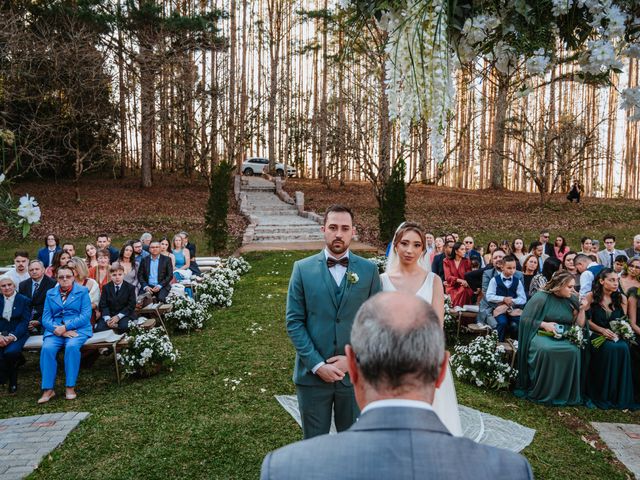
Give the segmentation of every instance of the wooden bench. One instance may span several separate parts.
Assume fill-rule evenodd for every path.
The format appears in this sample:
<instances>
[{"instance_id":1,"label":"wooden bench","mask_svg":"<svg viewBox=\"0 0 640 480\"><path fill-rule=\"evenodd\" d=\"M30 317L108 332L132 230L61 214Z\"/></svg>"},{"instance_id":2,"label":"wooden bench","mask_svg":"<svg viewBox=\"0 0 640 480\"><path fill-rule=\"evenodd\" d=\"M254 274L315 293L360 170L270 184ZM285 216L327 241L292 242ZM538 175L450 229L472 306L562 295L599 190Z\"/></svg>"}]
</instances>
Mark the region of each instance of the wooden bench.
<instances>
[{"instance_id":1,"label":"wooden bench","mask_svg":"<svg viewBox=\"0 0 640 480\"><path fill-rule=\"evenodd\" d=\"M168 330L164 322L164 315L172 310L173 306L170 304L157 303L153 303L135 311L138 316L152 316L160 322L165 331L168 336Z\"/></svg>"}]
</instances>

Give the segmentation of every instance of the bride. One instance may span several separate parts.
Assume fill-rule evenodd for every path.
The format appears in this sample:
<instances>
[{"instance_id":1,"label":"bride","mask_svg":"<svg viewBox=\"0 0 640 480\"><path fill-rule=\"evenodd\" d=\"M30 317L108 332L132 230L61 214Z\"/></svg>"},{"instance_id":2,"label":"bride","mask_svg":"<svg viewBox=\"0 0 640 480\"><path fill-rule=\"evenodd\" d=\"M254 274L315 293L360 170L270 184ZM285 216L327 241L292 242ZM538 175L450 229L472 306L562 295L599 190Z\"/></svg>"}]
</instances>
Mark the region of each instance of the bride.
<instances>
[{"instance_id":1,"label":"bride","mask_svg":"<svg viewBox=\"0 0 640 480\"><path fill-rule=\"evenodd\" d=\"M416 223L404 222L397 229L392 242L392 248L389 254L386 272L381 277L383 291L401 291L417 295L432 305L439 317L442 326L444 319L444 291L441 279L430 270L430 263L425 254L426 239L424 230ZM454 436L462 436L462 431L455 389L450 368L448 365L444 382L436 391L433 404L433 408L443 423Z\"/></svg>"}]
</instances>

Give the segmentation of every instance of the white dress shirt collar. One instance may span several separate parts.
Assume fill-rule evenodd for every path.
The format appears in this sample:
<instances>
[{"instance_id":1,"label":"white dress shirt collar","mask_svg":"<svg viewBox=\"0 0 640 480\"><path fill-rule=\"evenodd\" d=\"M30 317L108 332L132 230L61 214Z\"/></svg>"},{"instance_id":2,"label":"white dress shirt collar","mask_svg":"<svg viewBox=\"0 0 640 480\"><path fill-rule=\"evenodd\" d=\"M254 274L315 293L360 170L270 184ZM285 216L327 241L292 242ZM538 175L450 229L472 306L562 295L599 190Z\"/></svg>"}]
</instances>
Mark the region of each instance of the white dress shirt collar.
<instances>
[{"instance_id":1,"label":"white dress shirt collar","mask_svg":"<svg viewBox=\"0 0 640 480\"><path fill-rule=\"evenodd\" d=\"M394 407L411 408L418 408L426 410L433 411L431 404L423 401L414 400L397 398L398 399L387 399L375 401L370 403L362 410L362 414L368 411L378 408Z\"/></svg>"},{"instance_id":2,"label":"white dress shirt collar","mask_svg":"<svg viewBox=\"0 0 640 480\"><path fill-rule=\"evenodd\" d=\"M325 259L327 259L330 257L334 259L338 260L345 257L349 259L350 251L348 248L345 252L340 258L338 258L331 252L325 247L324 249Z\"/></svg>"}]
</instances>

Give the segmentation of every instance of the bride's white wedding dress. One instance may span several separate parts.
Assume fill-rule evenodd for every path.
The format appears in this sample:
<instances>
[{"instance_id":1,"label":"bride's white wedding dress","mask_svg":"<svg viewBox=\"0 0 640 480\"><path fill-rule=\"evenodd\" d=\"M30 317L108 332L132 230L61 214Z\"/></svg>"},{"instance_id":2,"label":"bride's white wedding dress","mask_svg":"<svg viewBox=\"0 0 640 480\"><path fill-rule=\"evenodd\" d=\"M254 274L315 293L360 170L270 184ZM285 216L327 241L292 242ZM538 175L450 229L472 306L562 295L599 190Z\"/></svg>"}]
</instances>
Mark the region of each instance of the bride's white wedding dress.
<instances>
[{"instance_id":1,"label":"bride's white wedding dress","mask_svg":"<svg viewBox=\"0 0 640 480\"><path fill-rule=\"evenodd\" d=\"M462 431L457 399L455 388L450 367L448 363L445 379L440 387L436 390L433 404L433 408L440 419L453 436L462 436ZM431 305L433 293L433 280L435 275L433 272L429 272L423 284L416 294ZM383 291L396 291L396 289L386 273L381 275L382 287Z\"/></svg>"}]
</instances>

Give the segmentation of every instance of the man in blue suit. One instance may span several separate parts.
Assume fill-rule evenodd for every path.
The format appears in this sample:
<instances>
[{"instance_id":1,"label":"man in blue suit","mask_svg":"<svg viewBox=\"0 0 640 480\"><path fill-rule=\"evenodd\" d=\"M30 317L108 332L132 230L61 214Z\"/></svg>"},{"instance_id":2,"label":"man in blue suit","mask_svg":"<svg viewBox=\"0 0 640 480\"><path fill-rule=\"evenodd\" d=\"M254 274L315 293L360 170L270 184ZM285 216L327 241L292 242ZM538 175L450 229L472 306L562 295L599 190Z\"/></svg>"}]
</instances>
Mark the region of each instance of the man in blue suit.
<instances>
[{"instance_id":1,"label":"man in blue suit","mask_svg":"<svg viewBox=\"0 0 640 480\"><path fill-rule=\"evenodd\" d=\"M448 358L444 348L444 335L437 315L431 306L415 295L399 292L380 293L363 304L357 314L351 334L351 344L346 346L348 369L362 415L350 429L337 435L323 435L287 446L267 455L262 463L261 480L326 479L356 480L373 479L401 479L524 480L534 478L526 458L510 451L478 444L467 438L452 436L432 409L435 390L444 380Z\"/></svg>"},{"instance_id":2,"label":"man in blue suit","mask_svg":"<svg viewBox=\"0 0 640 480\"><path fill-rule=\"evenodd\" d=\"M16 286L14 280L7 275L0 277L0 328L0 384L4 384L8 378L9 384L9 393L15 393L17 389L17 372L23 346L29 336L28 327L30 316L30 302L28 298L16 292Z\"/></svg>"},{"instance_id":3,"label":"man in blue suit","mask_svg":"<svg viewBox=\"0 0 640 480\"><path fill-rule=\"evenodd\" d=\"M332 409L338 431L346 430L354 423L359 413L347 371L347 365L344 347L349 342L351 327L356 313L361 304L380 290L380 281L377 268L373 263L349 252L349 246L355 232L352 213L348 208L336 205L329 208L326 212L322 229L327 247L317 254L295 263L288 290L286 313L286 324L287 332L296 350L296 358L293 379L296 386L304 437L308 438L330 432Z\"/></svg>"}]
</instances>

